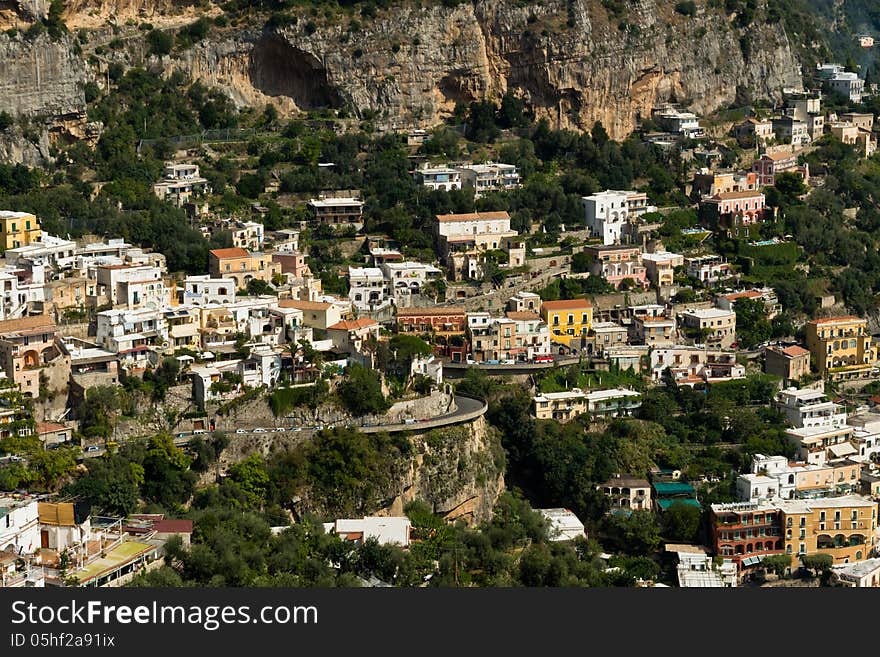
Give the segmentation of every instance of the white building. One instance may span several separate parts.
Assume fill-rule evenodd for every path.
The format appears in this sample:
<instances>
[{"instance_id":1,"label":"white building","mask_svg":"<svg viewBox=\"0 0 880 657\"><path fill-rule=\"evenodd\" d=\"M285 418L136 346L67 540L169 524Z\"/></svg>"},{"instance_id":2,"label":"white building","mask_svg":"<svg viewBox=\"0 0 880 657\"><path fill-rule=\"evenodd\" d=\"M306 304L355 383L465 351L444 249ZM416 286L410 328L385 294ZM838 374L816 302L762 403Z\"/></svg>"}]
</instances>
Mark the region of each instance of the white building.
<instances>
[{"instance_id":1,"label":"white building","mask_svg":"<svg viewBox=\"0 0 880 657\"><path fill-rule=\"evenodd\" d=\"M20 247L5 250L5 258L8 265L15 265L25 260L35 264L48 265L58 269L65 269L73 266L77 249L76 242L51 235L43 230L40 241Z\"/></svg>"},{"instance_id":2,"label":"white building","mask_svg":"<svg viewBox=\"0 0 880 657\"><path fill-rule=\"evenodd\" d=\"M192 164L180 164L166 163L162 179L152 187L156 196L163 200L171 200L178 208L189 202L192 197L209 192L208 180L201 177L198 165Z\"/></svg>"},{"instance_id":3,"label":"white building","mask_svg":"<svg viewBox=\"0 0 880 657\"><path fill-rule=\"evenodd\" d=\"M170 347L167 323L162 310L143 309L141 310L108 310L97 313L96 343L108 351L122 355L131 353L135 351L164 350Z\"/></svg>"},{"instance_id":4,"label":"white building","mask_svg":"<svg viewBox=\"0 0 880 657\"><path fill-rule=\"evenodd\" d=\"M449 191L462 188L462 181L461 172L457 169L446 166L424 166L417 169L413 174L417 183L432 190Z\"/></svg>"},{"instance_id":5,"label":"white building","mask_svg":"<svg viewBox=\"0 0 880 657\"><path fill-rule=\"evenodd\" d=\"M396 299L403 298L413 294L420 294L426 284L443 278L443 272L433 265L411 261L402 262L384 262L379 266L389 286L390 292ZM398 305L404 305L398 300Z\"/></svg>"},{"instance_id":6,"label":"white building","mask_svg":"<svg viewBox=\"0 0 880 657\"><path fill-rule=\"evenodd\" d=\"M665 130L674 133L682 135L688 138L698 138L704 136L704 130L700 125L698 117L693 112L681 111L673 107L666 106L652 110L653 119Z\"/></svg>"},{"instance_id":7,"label":"white building","mask_svg":"<svg viewBox=\"0 0 880 657\"><path fill-rule=\"evenodd\" d=\"M590 392L586 395L589 413L592 418L605 417L614 417L631 416L635 410L641 406L641 394L635 391L623 388L614 388L616 389L597 390Z\"/></svg>"},{"instance_id":8,"label":"white building","mask_svg":"<svg viewBox=\"0 0 880 657\"><path fill-rule=\"evenodd\" d=\"M809 428L818 427L835 428L844 426L847 422L847 414L844 406L831 401L822 389L812 388L799 389L789 388L779 392L776 397L775 406L796 428Z\"/></svg>"},{"instance_id":9,"label":"white building","mask_svg":"<svg viewBox=\"0 0 880 657\"><path fill-rule=\"evenodd\" d=\"M250 221L245 222L239 221L232 226L232 246L255 252L261 250L264 242L264 227L261 223Z\"/></svg>"},{"instance_id":10,"label":"white building","mask_svg":"<svg viewBox=\"0 0 880 657\"><path fill-rule=\"evenodd\" d=\"M411 521L406 517L390 517L365 517L361 519L339 519L334 522L324 524L324 532L338 535L343 540L361 543L374 538L381 545L397 545L403 547L409 547L411 539Z\"/></svg>"},{"instance_id":11,"label":"white building","mask_svg":"<svg viewBox=\"0 0 880 657\"><path fill-rule=\"evenodd\" d=\"M87 294L93 306L99 306L108 303L114 307L123 306L129 309L147 308L156 309L166 306L171 299L163 278L165 269L155 266L145 265L119 264L121 265L100 265L87 269Z\"/></svg>"},{"instance_id":12,"label":"white building","mask_svg":"<svg viewBox=\"0 0 880 657\"><path fill-rule=\"evenodd\" d=\"M0 552L8 552L20 555L28 555L40 548L40 535L38 505L37 499L28 495L8 494L3 492L0 496Z\"/></svg>"},{"instance_id":13,"label":"white building","mask_svg":"<svg viewBox=\"0 0 880 657\"><path fill-rule=\"evenodd\" d=\"M867 560L852 563L836 564L831 566L831 571L833 579L842 586L863 588L880 588L880 558L865 559Z\"/></svg>"},{"instance_id":14,"label":"white building","mask_svg":"<svg viewBox=\"0 0 880 657\"><path fill-rule=\"evenodd\" d=\"M827 81L831 89L847 98L852 102L856 103L860 103L863 95L865 82L855 72L837 72Z\"/></svg>"},{"instance_id":15,"label":"white building","mask_svg":"<svg viewBox=\"0 0 880 657\"><path fill-rule=\"evenodd\" d=\"M230 278L212 278L209 274L188 276L184 279L183 304L201 306L211 304L226 304L235 302L236 298L235 293L237 286L235 280Z\"/></svg>"},{"instance_id":16,"label":"white building","mask_svg":"<svg viewBox=\"0 0 880 657\"><path fill-rule=\"evenodd\" d=\"M520 176L516 166L511 164L489 162L484 164L475 164L459 167L462 188L473 188L475 192L475 198L479 198L488 191L501 191L513 189L520 187Z\"/></svg>"},{"instance_id":17,"label":"white building","mask_svg":"<svg viewBox=\"0 0 880 657\"><path fill-rule=\"evenodd\" d=\"M734 561L727 559L723 560L719 566L715 564L712 557L707 554L703 548L697 546L681 545L667 545L665 550L676 552L678 559L676 568L679 586L683 588L731 588L737 586L737 566Z\"/></svg>"},{"instance_id":18,"label":"white building","mask_svg":"<svg viewBox=\"0 0 880 657\"><path fill-rule=\"evenodd\" d=\"M704 284L714 284L733 275L733 271L730 265L720 255L705 255L685 258L684 263L686 270L688 276L697 280Z\"/></svg>"},{"instance_id":19,"label":"white building","mask_svg":"<svg viewBox=\"0 0 880 657\"><path fill-rule=\"evenodd\" d=\"M572 511L562 508L549 508L547 509L535 509L535 511L543 516L548 522L548 538L552 541L570 541L579 538L586 538L585 526Z\"/></svg>"},{"instance_id":20,"label":"white building","mask_svg":"<svg viewBox=\"0 0 880 657\"><path fill-rule=\"evenodd\" d=\"M388 290L388 285L381 269L376 267L349 267L349 298L354 308L361 311L376 311L391 305L391 300Z\"/></svg>"},{"instance_id":21,"label":"white building","mask_svg":"<svg viewBox=\"0 0 880 657\"><path fill-rule=\"evenodd\" d=\"M611 245L620 243L623 226L627 223L629 215L627 200L630 192L609 190L589 196L582 197L582 205L584 209L586 226L590 232L591 236L601 238L604 245Z\"/></svg>"}]
</instances>

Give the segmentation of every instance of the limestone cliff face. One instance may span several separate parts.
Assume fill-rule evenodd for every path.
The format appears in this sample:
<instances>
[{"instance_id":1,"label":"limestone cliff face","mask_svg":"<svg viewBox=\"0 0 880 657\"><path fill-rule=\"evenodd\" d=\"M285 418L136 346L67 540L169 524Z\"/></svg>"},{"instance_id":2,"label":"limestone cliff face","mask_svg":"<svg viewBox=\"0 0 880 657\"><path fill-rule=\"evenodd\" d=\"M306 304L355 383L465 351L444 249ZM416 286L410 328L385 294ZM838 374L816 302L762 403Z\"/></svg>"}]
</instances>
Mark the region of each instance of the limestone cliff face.
<instances>
[{"instance_id":1,"label":"limestone cliff face","mask_svg":"<svg viewBox=\"0 0 880 657\"><path fill-rule=\"evenodd\" d=\"M630 1L627 15L611 19L601 3L592 0L552 1L516 6L504 0L485 0L451 9L437 6L422 9L394 7L349 32L350 23L340 19L312 24L303 16L294 25L276 29L242 31L224 40L203 43L165 66L183 69L227 90L243 104L277 98L281 107L306 109L346 103L362 114L368 110L382 127L399 128L436 125L460 102L499 97L508 90L524 97L539 116L547 116L555 126L584 129L600 119L614 138L631 132L639 115L646 116L656 103L671 100L685 101L697 112L709 112L751 96L778 98L784 87L801 87L800 69L787 37L779 25L754 24L747 30L736 29L725 14L704 8L692 19L675 13L669 0Z\"/></svg>"},{"instance_id":2,"label":"limestone cliff face","mask_svg":"<svg viewBox=\"0 0 880 657\"><path fill-rule=\"evenodd\" d=\"M359 17L358 24L344 14L313 17L303 9L294 24L272 28L256 17L212 30L207 39L183 52L160 58L148 57L138 21L147 20L168 29L188 23L200 14L219 14L217 3L182 0L70 0L64 17L71 29L82 27L93 36L78 55L71 37L55 43L44 36L33 41L0 33L0 109L24 116L68 116L81 113L85 105L80 83L96 75L85 61L97 44L104 44L115 35L125 39L126 48L111 55L114 61L131 65L158 65L168 73L178 70L225 90L239 105L277 104L282 111L344 105L383 128L427 127L443 121L457 103L486 98L497 100L508 90L523 97L538 116L548 117L554 126L588 129L599 119L614 137L624 137L656 103L674 99L703 114L750 97L779 97L783 88L801 86L799 67L783 27L756 22L746 30L736 29L728 16L699 2L696 17L685 17L675 12L673 0L633 0L622 15L611 17L599 0L546 0L514 5L508 0L478 0L451 9L436 3L394 3L371 19ZM20 21L25 3L14 3ZM40 12L46 3L29 4Z\"/></svg>"},{"instance_id":3,"label":"limestone cliff face","mask_svg":"<svg viewBox=\"0 0 880 657\"><path fill-rule=\"evenodd\" d=\"M84 113L86 104L81 84L91 78L85 63L74 51L72 41L67 38L54 42L45 34L31 40L18 36L0 35L0 111L6 111L16 116L47 118L56 118Z\"/></svg>"}]
</instances>

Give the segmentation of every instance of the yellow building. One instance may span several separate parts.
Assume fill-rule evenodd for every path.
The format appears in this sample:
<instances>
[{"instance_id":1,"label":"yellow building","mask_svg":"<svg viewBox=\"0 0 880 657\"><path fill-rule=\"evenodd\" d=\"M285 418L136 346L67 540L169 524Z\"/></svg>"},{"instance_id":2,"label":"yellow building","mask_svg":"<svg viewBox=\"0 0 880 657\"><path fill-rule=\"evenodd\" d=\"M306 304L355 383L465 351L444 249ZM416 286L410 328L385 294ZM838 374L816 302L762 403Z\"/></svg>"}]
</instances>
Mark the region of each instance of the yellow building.
<instances>
[{"instance_id":1,"label":"yellow building","mask_svg":"<svg viewBox=\"0 0 880 657\"><path fill-rule=\"evenodd\" d=\"M4 252L8 249L16 248L29 245L40 241L42 233L40 224L35 215L23 212L0 211L0 248Z\"/></svg>"},{"instance_id":2,"label":"yellow building","mask_svg":"<svg viewBox=\"0 0 880 657\"><path fill-rule=\"evenodd\" d=\"M593 324L593 312L592 305L588 299L575 299L544 302L541 307L541 315L549 327L552 342L574 348L580 348L582 339L586 337Z\"/></svg>"},{"instance_id":3,"label":"yellow building","mask_svg":"<svg viewBox=\"0 0 880 657\"><path fill-rule=\"evenodd\" d=\"M852 316L840 316L812 320L805 325L806 341L816 371L823 377L835 380L855 379L869 375L877 359L871 336L867 328L867 323L865 319Z\"/></svg>"},{"instance_id":4,"label":"yellow building","mask_svg":"<svg viewBox=\"0 0 880 657\"><path fill-rule=\"evenodd\" d=\"M831 554L835 564L864 560L868 558L876 545L877 503L861 497L850 495L810 500L788 500L778 503L782 513L782 524L785 537L786 553L794 555Z\"/></svg>"}]
</instances>

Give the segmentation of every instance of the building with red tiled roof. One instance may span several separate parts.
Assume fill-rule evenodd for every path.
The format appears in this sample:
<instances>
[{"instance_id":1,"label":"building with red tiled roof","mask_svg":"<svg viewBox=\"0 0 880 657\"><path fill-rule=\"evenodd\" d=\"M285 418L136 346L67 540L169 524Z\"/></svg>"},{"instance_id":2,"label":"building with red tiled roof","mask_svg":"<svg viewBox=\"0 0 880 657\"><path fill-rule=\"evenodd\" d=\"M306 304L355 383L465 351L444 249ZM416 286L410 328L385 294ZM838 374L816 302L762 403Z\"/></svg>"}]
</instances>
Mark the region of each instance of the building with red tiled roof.
<instances>
[{"instance_id":1,"label":"building with red tiled roof","mask_svg":"<svg viewBox=\"0 0 880 657\"><path fill-rule=\"evenodd\" d=\"M367 318L359 318L354 320L340 321L326 328L327 337L331 339L336 350L345 353L363 353L364 342L372 338L378 341L380 333L380 325L375 320Z\"/></svg>"},{"instance_id":2,"label":"building with red tiled roof","mask_svg":"<svg viewBox=\"0 0 880 657\"><path fill-rule=\"evenodd\" d=\"M259 280L270 284L276 276L281 276L281 263L274 261L270 255L259 252L249 252L241 248L212 249L209 253L209 272L213 278L231 278L235 280L238 288L243 289L253 280Z\"/></svg>"},{"instance_id":3,"label":"building with red tiled roof","mask_svg":"<svg viewBox=\"0 0 880 657\"><path fill-rule=\"evenodd\" d=\"M797 381L810 373L810 351L798 345L792 345L784 347L773 345L766 348L765 353L765 372L771 374L782 377L784 382Z\"/></svg>"},{"instance_id":4,"label":"building with red tiled roof","mask_svg":"<svg viewBox=\"0 0 880 657\"><path fill-rule=\"evenodd\" d=\"M64 425L50 422L38 422L36 425L36 431L37 435L44 446L59 443L63 443L69 441L72 436L72 430Z\"/></svg>"}]
</instances>

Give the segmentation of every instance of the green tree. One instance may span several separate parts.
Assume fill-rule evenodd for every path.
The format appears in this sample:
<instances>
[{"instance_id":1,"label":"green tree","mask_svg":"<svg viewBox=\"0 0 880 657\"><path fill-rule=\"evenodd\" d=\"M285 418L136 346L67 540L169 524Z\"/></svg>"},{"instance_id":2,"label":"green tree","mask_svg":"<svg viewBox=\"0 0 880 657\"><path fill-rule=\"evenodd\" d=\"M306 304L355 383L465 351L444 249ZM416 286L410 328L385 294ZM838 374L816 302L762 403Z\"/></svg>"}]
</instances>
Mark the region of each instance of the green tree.
<instances>
[{"instance_id":1,"label":"green tree","mask_svg":"<svg viewBox=\"0 0 880 657\"><path fill-rule=\"evenodd\" d=\"M701 510L697 507L681 502L675 502L661 514L661 520L663 535L667 540L690 543L698 542L701 516Z\"/></svg>"},{"instance_id":2,"label":"green tree","mask_svg":"<svg viewBox=\"0 0 880 657\"><path fill-rule=\"evenodd\" d=\"M150 48L150 52L154 55L161 56L170 54L173 47L174 39L169 33L158 30L152 30L147 35L147 42Z\"/></svg>"},{"instance_id":3,"label":"green tree","mask_svg":"<svg viewBox=\"0 0 880 657\"><path fill-rule=\"evenodd\" d=\"M801 562L804 567L813 571L816 576L817 576L829 570L833 564L833 556L825 553L819 553L811 555L805 555L801 557Z\"/></svg>"},{"instance_id":4,"label":"green tree","mask_svg":"<svg viewBox=\"0 0 880 657\"><path fill-rule=\"evenodd\" d=\"M793 560L792 555L786 554L780 554L778 555L771 555L764 558L761 563L761 567L768 571L772 572L782 579L790 568Z\"/></svg>"},{"instance_id":5,"label":"green tree","mask_svg":"<svg viewBox=\"0 0 880 657\"><path fill-rule=\"evenodd\" d=\"M384 396L379 375L375 372L357 364L352 364L346 371L344 380L339 387L339 397L344 407L356 416L371 414L382 414L392 405Z\"/></svg>"}]
</instances>

